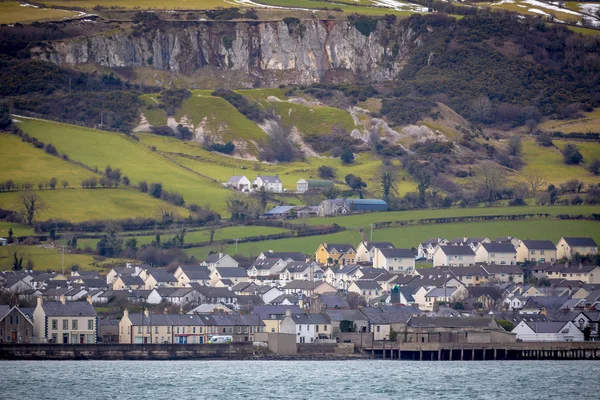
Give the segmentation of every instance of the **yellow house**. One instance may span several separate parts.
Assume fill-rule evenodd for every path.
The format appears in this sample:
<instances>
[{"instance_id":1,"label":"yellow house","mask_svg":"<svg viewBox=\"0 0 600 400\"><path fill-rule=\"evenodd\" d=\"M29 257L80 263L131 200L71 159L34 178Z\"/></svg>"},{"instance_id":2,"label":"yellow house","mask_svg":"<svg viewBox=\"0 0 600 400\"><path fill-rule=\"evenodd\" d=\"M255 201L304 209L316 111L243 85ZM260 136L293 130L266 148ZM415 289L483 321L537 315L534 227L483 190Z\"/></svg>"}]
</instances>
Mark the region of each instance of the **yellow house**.
<instances>
[{"instance_id":1,"label":"yellow house","mask_svg":"<svg viewBox=\"0 0 600 400\"><path fill-rule=\"evenodd\" d=\"M557 246L558 258L571 258L574 254L587 255L594 255L598 253L598 247L596 243L592 238L588 237L563 237L558 241Z\"/></svg>"},{"instance_id":2,"label":"yellow house","mask_svg":"<svg viewBox=\"0 0 600 400\"><path fill-rule=\"evenodd\" d=\"M113 290L128 290L130 289L134 290L143 289L145 284L143 280L138 276L133 276L124 275L117 277L113 284Z\"/></svg>"},{"instance_id":3,"label":"yellow house","mask_svg":"<svg viewBox=\"0 0 600 400\"><path fill-rule=\"evenodd\" d=\"M335 264L340 265L354 264L356 261L356 252L352 245L346 244L334 244L322 243L315 253L315 258L316 262L322 265L331 265Z\"/></svg>"},{"instance_id":4,"label":"yellow house","mask_svg":"<svg viewBox=\"0 0 600 400\"><path fill-rule=\"evenodd\" d=\"M37 300L37 306L34 311L33 317L34 321L34 336L31 341L67 344L87 344L96 343L97 339L97 315L95 310L91 303L91 297L88 297L88 302L80 301L66 302L66 298L62 295L59 302L46 302L39 296Z\"/></svg>"},{"instance_id":5,"label":"yellow house","mask_svg":"<svg viewBox=\"0 0 600 400\"><path fill-rule=\"evenodd\" d=\"M454 268L450 267L449 272L457 279L466 286L476 286L483 285L488 283L488 273L480 266L476 266L472 267L460 267Z\"/></svg>"},{"instance_id":6,"label":"yellow house","mask_svg":"<svg viewBox=\"0 0 600 400\"><path fill-rule=\"evenodd\" d=\"M557 258L557 250L554 244L548 240L522 240L517 247L517 262L533 261L542 262L554 262Z\"/></svg>"}]
</instances>

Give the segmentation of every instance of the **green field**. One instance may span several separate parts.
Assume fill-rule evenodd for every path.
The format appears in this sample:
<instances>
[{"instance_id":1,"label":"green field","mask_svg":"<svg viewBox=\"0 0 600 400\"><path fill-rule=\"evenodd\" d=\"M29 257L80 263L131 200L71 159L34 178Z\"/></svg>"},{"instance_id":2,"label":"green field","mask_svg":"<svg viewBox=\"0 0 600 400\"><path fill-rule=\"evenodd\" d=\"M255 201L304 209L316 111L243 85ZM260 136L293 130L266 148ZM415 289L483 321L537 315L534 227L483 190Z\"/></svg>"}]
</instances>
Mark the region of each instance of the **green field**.
<instances>
[{"instance_id":1,"label":"green field","mask_svg":"<svg viewBox=\"0 0 600 400\"><path fill-rule=\"evenodd\" d=\"M304 8L308 9L339 8L349 15L349 14L354 13L374 15L382 15L391 14L399 16L407 16L412 14L415 12L407 11L398 11L385 7L369 7L357 5L349 5L347 1L342 4L335 2L331 2L311 0L257 0L258 3L266 4L272 6L289 7ZM367 4L364 2L358 2L354 4Z\"/></svg>"},{"instance_id":2,"label":"green field","mask_svg":"<svg viewBox=\"0 0 600 400\"><path fill-rule=\"evenodd\" d=\"M420 242L433 237L443 237L449 239L466 236L471 237L488 237L492 239L499 236L510 235L523 239L544 239L551 240L556 243L561 236L590 236L600 243L600 223L592 221L529 220L525 221L500 221L481 223L475 222L471 223L439 224L376 229L373 233L373 241L390 241L398 247L407 248L417 247ZM335 243L347 243L356 246L360 243L361 237L357 230L349 230L334 234L301 238L274 240L269 241L239 244L238 253L247 256L257 256L261 252L270 250L279 251L301 251L310 255L314 254L319 244L324 242ZM230 254L235 254L235 245L220 247L187 249L188 255L193 255L198 259L204 259L208 254L209 250L226 252Z\"/></svg>"},{"instance_id":3,"label":"green field","mask_svg":"<svg viewBox=\"0 0 600 400\"><path fill-rule=\"evenodd\" d=\"M121 219L141 217L146 218L158 218L157 207L168 204L131 188L116 188L109 189L97 188L95 189L61 189L36 191L47 206L46 210L42 211L35 220L62 219L74 222L79 222L88 220ZM11 209L18 209L19 192L0 193L0 208ZM190 212L183 208L168 206L185 218Z\"/></svg>"},{"instance_id":4,"label":"green field","mask_svg":"<svg viewBox=\"0 0 600 400\"><path fill-rule=\"evenodd\" d=\"M311 225L329 225L335 223L341 226L348 227L356 227L361 226L367 229L370 223L407 220L469 216L517 215L545 213L552 215L566 214L573 215L590 215L593 213L600 213L600 206L526 206L522 207L492 207L470 208L459 208L432 210L405 211L368 213L341 217L313 218L297 221ZM488 223L481 223L484 225Z\"/></svg>"},{"instance_id":5,"label":"green field","mask_svg":"<svg viewBox=\"0 0 600 400\"><path fill-rule=\"evenodd\" d=\"M21 224L9 222L0 221L0 237L8 238L8 230L12 229L14 237L34 235L35 234L33 228Z\"/></svg>"},{"instance_id":6,"label":"green field","mask_svg":"<svg viewBox=\"0 0 600 400\"><path fill-rule=\"evenodd\" d=\"M29 7L21 6L21 3L14 1L4 1L0 3L0 24L29 23L36 21L60 20L72 17L77 15L80 13L72 11L43 8Z\"/></svg>"},{"instance_id":7,"label":"green field","mask_svg":"<svg viewBox=\"0 0 600 400\"><path fill-rule=\"evenodd\" d=\"M237 253L247 256L256 256L262 252L270 250L277 251L299 251L308 254L313 254L321 242L338 243L347 243L358 244L360 240L360 235L354 231L345 231L334 234L297 238L283 239L249 243L239 243ZM205 259L208 255L209 251L222 252L232 255L235 254L235 244L231 245L206 247L187 249L186 252L190 257L193 256L199 260Z\"/></svg>"},{"instance_id":8,"label":"green field","mask_svg":"<svg viewBox=\"0 0 600 400\"><path fill-rule=\"evenodd\" d=\"M59 187L63 188L61 181L66 180L71 187L78 186L82 180L97 175L79 166L46 153L43 149L37 149L32 144L24 142L17 136L6 133L0 133L0 169L4 178L10 179L16 183L31 183L36 187L38 183L48 181L53 177L57 178Z\"/></svg>"},{"instance_id":9,"label":"green field","mask_svg":"<svg viewBox=\"0 0 600 400\"><path fill-rule=\"evenodd\" d=\"M596 183L600 182L600 178L592 175L581 166L566 165L563 161L563 157L559 148L567 143L566 141L556 140L554 142L556 147L543 147L538 145L532 140L523 140L522 159L528 164L523 168L523 172L527 172L532 170L541 172L548 183L558 184L571 179L578 179L588 183ZM584 157L594 154L598 155L600 148L600 144L588 142L571 142L568 143L575 143L580 149ZM584 161L588 162L589 158Z\"/></svg>"},{"instance_id":10,"label":"green field","mask_svg":"<svg viewBox=\"0 0 600 400\"><path fill-rule=\"evenodd\" d=\"M536 5L533 5L517 0L510 3L478 3L478 6L483 7L487 7L506 10L521 14L540 17L541 13L530 10L537 10L547 14L552 15L558 20L562 21L575 22L579 21L580 17L581 16L561 11ZM549 6L548 7L556 8L556 6Z\"/></svg>"},{"instance_id":11,"label":"green field","mask_svg":"<svg viewBox=\"0 0 600 400\"><path fill-rule=\"evenodd\" d=\"M283 123L288 126L295 126L304 136L329 134L334 125L339 124L350 133L355 127L354 121L348 112L342 109L324 106L304 105L286 102L271 102L270 106L274 108L277 114L280 115Z\"/></svg>"},{"instance_id":12,"label":"green field","mask_svg":"<svg viewBox=\"0 0 600 400\"><path fill-rule=\"evenodd\" d=\"M114 7L132 9L140 8L141 9L197 9L202 10L207 9L211 9L219 7L231 7L231 3L221 0L178 0L175 2L168 2L157 0L43 0L43 4L48 5L68 7L78 7L90 10L99 5L107 8Z\"/></svg>"},{"instance_id":13,"label":"green field","mask_svg":"<svg viewBox=\"0 0 600 400\"><path fill-rule=\"evenodd\" d=\"M62 250L58 248L45 248L38 246L5 246L0 248L0 270L8 270L12 269L14 257L14 251L18 252L19 257L23 256L23 265L25 268L29 259L34 263L34 270L42 271L51 270L56 272L60 272L62 268ZM94 258L93 256L84 254L70 254L66 250L64 259L65 273L70 272L71 266L77 265L83 270L101 270L105 264L115 262L120 260L112 259Z\"/></svg>"},{"instance_id":14,"label":"green field","mask_svg":"<svg viewBox=\"0 0 600 400\"><path fill-rule=\"evenodd\" d=\"M557 131L568 134L571 133L596 133L600 131L600 107L590 112L582 112L583 118L568 120L553 120L551 119L543 121L538 127L544 131L551 132ZM595 33L596 35L600 35L600 31L586 29ZM568 27L571 29L584 29L586 28Z\"/></svg>"},{"instance_id":15,"label":"green field","mask_svg":"<svg viewBox=\"0 0 600 400\"><path fill-rule=\"evenodd\" d=\"M215 233L214 240L216 241L256 236L278 234L289 230L280 228L257 226L237 226L218 229ZM210 234L208 230L195 231L188 232L185 237L185 243L191 243L208 242L210 239ZM77 248L84 249L88 246L95 250L98 239L77 239ZM136 239L138 246L150 244L155 240L156 234L131 237ZM174 234L161 234L161 242L165 242L173 238ZM124 239L129 239L130 237L124 237Z\"/></svg>"},{"instance_id":16,"label":"green field","mask_svg":"<svg viewBox=\"0 0 600 400\"><path fill-rule=\"evenodd\" d=\"M91 167L97 167L102 171L108 164L113 168L121 168L122 173L128 176L133 184L145 180L149 183L156 182L162 183L165 190L177 192L183 195L187 204L195 203L204 206L209 204L213 210L220 212L225 210L225 199L229 196L230 192L219 185L205 178L199 176L180 167L141 144L134 141L125 135L53 122L36 120L25 120L18 124L21 129L46 143L53 143L60 152L68 154L71 159L81 162Z\"/></svg>"}]
</instances>

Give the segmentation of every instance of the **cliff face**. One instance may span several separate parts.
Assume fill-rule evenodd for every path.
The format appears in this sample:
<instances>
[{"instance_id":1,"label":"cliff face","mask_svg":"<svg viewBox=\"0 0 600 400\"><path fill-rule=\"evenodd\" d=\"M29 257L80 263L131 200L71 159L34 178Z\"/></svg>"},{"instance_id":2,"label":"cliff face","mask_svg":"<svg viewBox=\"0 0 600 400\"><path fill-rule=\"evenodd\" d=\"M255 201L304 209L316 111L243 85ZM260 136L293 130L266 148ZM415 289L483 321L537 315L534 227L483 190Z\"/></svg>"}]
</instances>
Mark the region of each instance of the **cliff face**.
<instances>
[{"instance_id":1,"label":"cliff face","mask_svg":"<svg viewBox=\"0 0 600 400\"><path fill-rule=\"evenodd\" d=\"M348 21L330 21L309 20L289 25L284 22L229 23L225 22L175 23L165 22L153 27L139 27L127 30L115 30L84 38L47 42L31 49L32 57L60 64L74 65L84 63L93 63L108 67L149 67L184 74L191 74L204 68L243 73L261 80L284 83L312 83L326 78L331 81L360 79L378 82L393 79L401 69L407 56L409 47L415 43L417 38L410 28L401 22L378 21L375 30L366 36L357 30L353 23Z\"/></svg>"}]
</instances>

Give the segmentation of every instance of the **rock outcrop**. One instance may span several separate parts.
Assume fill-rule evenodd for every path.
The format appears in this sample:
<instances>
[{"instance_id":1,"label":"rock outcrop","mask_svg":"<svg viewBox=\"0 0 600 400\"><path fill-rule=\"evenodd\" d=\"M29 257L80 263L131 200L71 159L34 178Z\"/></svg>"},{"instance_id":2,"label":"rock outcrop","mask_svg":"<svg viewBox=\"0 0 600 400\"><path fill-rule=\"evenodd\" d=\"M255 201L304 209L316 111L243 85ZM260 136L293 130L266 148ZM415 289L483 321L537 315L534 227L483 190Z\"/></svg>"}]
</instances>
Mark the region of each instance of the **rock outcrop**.
<instances>
[{"instance_id":1,"label":"rock outcrop","mask_svg":"<svg viewBox=\"0 0 600 400\"><path fill-rule=\"evenodd\" d=\"M132 29L116 29L91 36L65 40L46 42L31 48L32 57L60 64L73 65L85 63L92 63L107 67L150 67L182 74L191 74L203 69L214 71L244 73L263 83L311 83L323 80L334 82L361 80L379 82L394 79L400 71L408 55L409 48L417 43L417 36L404 21L390 22L379 19L375 29L368 36L360 32L351 21L307 20L290 25L284 22L164 22L150 26L137 26Z\"/></svg>"}]
</instances>

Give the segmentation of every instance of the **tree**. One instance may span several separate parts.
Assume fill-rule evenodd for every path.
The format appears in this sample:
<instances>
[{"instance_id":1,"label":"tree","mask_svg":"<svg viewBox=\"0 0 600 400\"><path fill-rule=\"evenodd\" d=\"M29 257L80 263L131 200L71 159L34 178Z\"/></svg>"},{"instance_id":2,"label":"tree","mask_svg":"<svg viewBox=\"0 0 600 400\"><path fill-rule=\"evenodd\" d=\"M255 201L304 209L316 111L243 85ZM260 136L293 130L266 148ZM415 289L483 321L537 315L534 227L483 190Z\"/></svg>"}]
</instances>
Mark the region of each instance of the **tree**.
<instances>
[{"instance_id":1,"label":"tree","mask_svg":"<svg viewBox=\"0 0 600 400\"><path fill-rule=\"evenodd\" d=\"M355 157L353 153L349 148L345 148L342 153L340 157L342 163L346 164L350 164L354 161Z\"/></svg>"},{"instance_id":2,"label":"tree","mask_svg":"<svg viewBox=\"0 0 600 400\"><path fill-rule=\"evenodd\" d=\"M256 218L260 215L260 205L253 199L239 192L235 193L226 200L226 204L231 216L231 221L243 221L247 219Z\"/></svg>"},{"instance_id":3,"label":"tree","mask_svg":"<svg viewBox=\"0 0 600 400\"><path fill-rule=\"evenodd\" d=\"M431 175L426 172L422 172L417 175L418 180L418 184L419 200L422 208L425 204L425 199L426 191L429 187L431 182Z\"/></svg>"},{"instance_id":4,"label":"tree","mask_svg":"<svg viewBox=\"0 0 600 400\"><path fill-rule=\"evenodd\" d=\"M14 251L13 254L13 264L12 269L15 271L19 271L23 269L23 256L21 253L20 258L18 251Z\"/></svg>"},{"instance_id":5,"label":"tree","mask_svg":"<svg viewBox=\"0 0 600 400\"><path fill-rule=\"evenodd\" d=\"M549 147L553 146L553 142L551 137L545 134L541 134L536 136L536 143L541 146L544 147Z\"/></svg>"},{"instance_id":6,"label":"tree","mask_svg":"<svg viewBox=\"0 0 600 400\"><path fill-rule=\"evenodd\" d=\"M64 189L67 189L68 185L69 187L69 182L65 180L64 179L61 183Z\"/></svg>"},{"instance_id":7,"label":"tree","mask_svg":"<svg viewBox=\"0 0 600 400\"><path fill-rule=\"evenodd\" d=\"M573 144L567 144L562 151L563 159L564 163L570 165L578 165L583 161L583 157L579 150L577 146Z\"/></svg>"},{"instance_id":8,"label":"tree","mask_svg":"<svg viewBox=\"0 0 600 400\"><path fill-rule=\"evenodd\" d=\"M396 178L393 172L389 171L383 171L381 175L381 183L383 199L389 204L390 202L390 197L393 195L398 195L398 191L396 185Z\"/></svg>"},{"instance_id":9,"label":"tree","mask_svg":"<svg viewBox=\"0 0 600 400\"><path fill-rule=\"evenodd\" d=\"M161 198L162 190L162 184L160 183L152 183L150 186L149 192L153 197L157 198Z\"/></svg>"},{"instance_id":10,"label":"tree","mask_svg":"<svg viewBox=\"0 0 600 400\"><path fill-rule=\"evenodd\" d=\"M515 135L516 136L511 136L508 141L508 153L513 156L517 156L521 153L522 149L522 144L521 139L520 137Z\"/></svg>"},{"instance_id":11,"label":"tree","mask_svg":"<svg viewBox=\"0 0 600 400\"><path fill-rule=\"evenodd\" d=\"M8 234L7 243L10 244L14 242L13 232L12 228L9 228Z\"/></svg>"},{"instance_id":12,"label":"tree","mask_svg":"<svg viewBox=\"0 0 600 400\"><path fill-rule=\"evenodd\" d=\"M169 225L173 223L175 219L175 211L173 207L169 205L163 204L157 206L156 210L156 214L163 224L168 226Z\"/></svg>"},{"instance_id":13,"label":"tree","mask_svg":"<svg viewBox=\"0 0 600 400\"><path fill-rule=\"evenodd\" d=\"M49 180L49 185L52 190L54 190L56 187L58 182L57 179L58 178L52 177L50 181Z\"/></svg>"},{"instance_id":14,"label":"tree","mask_svg":"<svg viewBox=\"0 0 600 400\"><path fill-rule=\"evenodd\" d=\"M97 244L96 249L99 255L106 257L116 257L122 252L123 248L123 239L119 235L120 227L115 224L110 224L105 227L104 235Z\"/></svg>"},{"instance_id":15,"label":"tree","mask_svg":"<svg viewBox=\"0 0 600 400\"><path fill-rule=\"evenodd\" d=\"M140 181L139 184L139 189L140 191L145 193L148 192L148 183L145 181Z\"/></svg>"},{"instance_id":16,"label":"tree","mask_svg":"<svg viewBox=\"0 0 600 400\"><path fill-rule=\"evenodd\" d=\"M258 158L262 161L266 161L270 162L274 161L285 162L291 162L297 159L301 159L302 155L292 138L292 133L290 128L282 126L281 124L271 124L271 132L266 142L262 146L263 150L259 154Z\"/></svg>"},{"instance_id":17,"label":"tree","mask_svg":"<svg viewBox=\"0 0 600 400\"><path fill-rule=\"evenodd\" d=\"M32 225L35 216L48 208L44 202L35 192L29 191L25 191L18 196L17 205L22 211L24 222L28 225Z\"/></svg>"},{"instance_id":18,"label":"tree","mask_svg":"<svg viewBox=\"0 0 600 400\"><path fill-rule=\"evenodd\" d=\"M135 238L128 238L125 243L125 247L132 250L133 253L137 252L137 239Z\"/></svg>"},{"instance_id":19,"label":"tree","mask_svg":"<svg viewBox=\"0 0 600 400\"><path fill-rule=\"evenodd\" d=\"M323 179L331 179L335 178L335 169L332 167L323 165L318 168L318 170L319 176Z\"/></svg>"},{"instance_id":20,"label":"tree","mask_svg":"<svg viewBox=\"0 0 600 400\"><path fill-rule=\"evenodd\" d=\"M332 187L328 190L324 192L323 193L326 199L335 199L339 197L340 195L340 191L336 186Z\"/></svg>"},{"instance_id":21,"label":"tree","mask_svg":"<svg viewBox=\"0 0 600 400\"><path fill-rule=\"evenodd\" d=\"M363 189L367 187L367 183L362 180L363 179L359 177L352 174L348 174L345 178L347 185L351 188L353 192L357 193L362 200L363 197Z\"/></svg>"},{"instance_id":22,"label":"tree","mask_svg":"<svg viewBox=\"0 0 600 400\"><path fill-rule=\"evenodd\" d=\"M266 210L267 204L268 206L269 194L267 190L266 190L264 186L261 186L261 187L258 192L258 197L262 212Z\"/></svg>"},{"instance_id":23,"label":"tree","mask_svg":"<svg viewBox=\"0 0 600 400\"><path fill-rule=\"evenodd\" d=\"M480 96L471 102L471 117L475 120L479 122L485 123L489 122L492 114L493 104L487 96Z\"/></svg>"},{"instance_id":24,"label":"tree","mask_svg":"<svg viewBox=\"0 0 600 400\"><path fill-rule=\"evenodd\" d=\"M184 244L184 240L186 233L186 228L184 227L179 230L175 235L172 240L172 243L174 247L182 247Z\"/></svg>"},{"instance_id":25,"label":"tree","mask_svg":"<svg viewBox=\"0 0 600 400\"><path fill-rule=\"evenodd\" d=\"M597 176L600 175L600 159L595 159L587 166L588 171Z\"/></svg>"},{"instance_id":26,"label":"tree","mask_svg":"<svg viewBox=\"0 0 600 400\"><path fill-rule=\"evenodd\" d=\"M538 190L544 185L545 181L545 176L543 172L532 169L524 171L520 174L525 180L531 189L532 196L536 196Z\"/></svg>"},{"instance_id":27,"label":"tree","mask_svg":"<svg viewBox=\"0 0 600 400\"><path fill-rule=\"evenodd\" d=\"M12 125L12 121L9 107L7 103L4 103L0 104L0 130L6 130Z\"/></svg>"},{"instance_id":28,"label":"tree","mask_svg":"<svg viewBox=\"0 0 600 400\"><path fill-rule=\"evenodd\" d=\"M218 229L218 225L216 221L211 221L208 225L209 234L210 236L209 245L212 245L214 240L214 237Z\"/></svg>"},{"instance_id":29,"label":"tree","mask_svg":"<svg viewBox=\"0 0 600 400\"><path fill-rule=\"evenodd\" d=\"M491 161L485 161L479 166L477 175L478 179L477 182L479 189L483 191L487 194L488 204L491 206L496 199L498 192L504 187L506 180L506 176L498 165Z\"/></svg>"}]
</instances>

